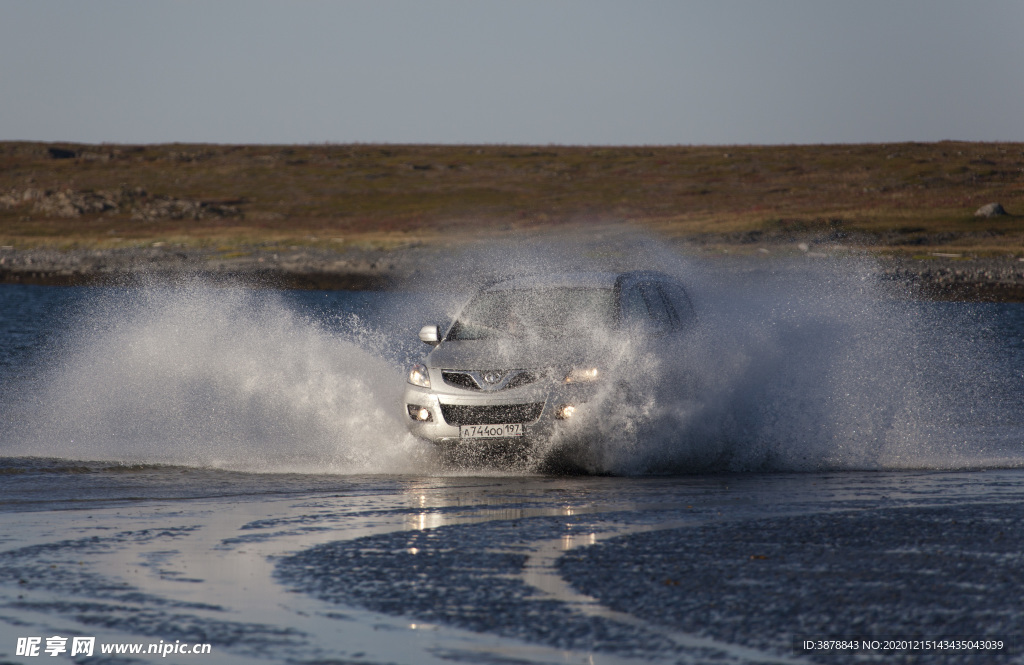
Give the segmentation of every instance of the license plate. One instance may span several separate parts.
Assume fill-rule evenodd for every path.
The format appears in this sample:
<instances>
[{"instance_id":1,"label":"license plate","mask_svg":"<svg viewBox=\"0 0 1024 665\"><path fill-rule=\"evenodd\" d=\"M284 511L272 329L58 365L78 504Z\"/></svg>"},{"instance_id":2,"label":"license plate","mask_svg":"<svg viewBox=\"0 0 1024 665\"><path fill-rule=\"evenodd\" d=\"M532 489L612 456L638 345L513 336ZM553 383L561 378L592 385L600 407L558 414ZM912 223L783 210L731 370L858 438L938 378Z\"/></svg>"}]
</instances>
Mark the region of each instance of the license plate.
<instances>
[{"instance_id":1,"label":"license plate","mask_svg":"<svg viewBox=\"0 0 1024 665\"><path fill-rule=\"evenodd\" d=\"M460 426L460 438L495 438L518 437L524 436L524 428L522 424L494 424L492 425L464 425Z\"/></svg>"}]
</instances>

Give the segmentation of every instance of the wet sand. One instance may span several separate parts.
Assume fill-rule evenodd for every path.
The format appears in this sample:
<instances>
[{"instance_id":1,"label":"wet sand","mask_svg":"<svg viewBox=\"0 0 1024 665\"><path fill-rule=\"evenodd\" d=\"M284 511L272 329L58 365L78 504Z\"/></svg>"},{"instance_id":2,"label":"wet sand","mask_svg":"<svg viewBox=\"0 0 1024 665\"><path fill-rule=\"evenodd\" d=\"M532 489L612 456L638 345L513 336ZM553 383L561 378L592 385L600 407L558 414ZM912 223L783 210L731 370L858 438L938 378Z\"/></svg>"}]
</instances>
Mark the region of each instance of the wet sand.
<instances>
[{"instance_id":1,"label":"wet sand","mask_svg":"<svg viewBox=\"0 0 1024 665\"><path fill-rule=\"evenodd\" d=\"M1015 471L726 474L664 478L567 478L536 476L333 476L235 473L217 470L5 459L0 596L0 660L20 662L13 654L17 636L86 635L104 642L197 642L213 644L203 662L486 663L732 663L800 662L1015 663L1022 608L1020 562L1024 472ZM916 638L987 637L1008 642L1001 652L908 651L797 652L792 641L805 635Z\"/></svg>"}]
</instances>

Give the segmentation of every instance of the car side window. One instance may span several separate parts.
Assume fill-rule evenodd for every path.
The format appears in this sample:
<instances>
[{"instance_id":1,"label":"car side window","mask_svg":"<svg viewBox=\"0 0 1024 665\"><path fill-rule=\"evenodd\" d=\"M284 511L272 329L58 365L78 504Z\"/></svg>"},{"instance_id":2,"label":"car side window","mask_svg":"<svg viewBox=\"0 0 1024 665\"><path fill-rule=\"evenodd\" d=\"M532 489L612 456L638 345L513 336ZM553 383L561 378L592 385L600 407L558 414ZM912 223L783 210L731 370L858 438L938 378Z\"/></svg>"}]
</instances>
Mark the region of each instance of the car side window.
<instances>
[{"instance_id":1,"label":"car side window","mask_svg":"<svg viewBox=\"0 0 1024 665\"><path fill-rule=\"evenodd\" d=\"M638 285L632 285L623 291L621 297L621 319L624 325L634 325L642 322L648 317L647 308L639 289Z\"/></svg>"},{"instance_id":2,"label":"car side window","mask_svg":"<svg viewBox=\"0 0 1024 665\"><path fill-rule=\"evenodd\" d=\"M667 303L656 285L649 283L639 283L628 287L623 293L621 299L622 320L626 325L637 324L644 326L651 332L658 333L666 332L672 328L674 314Z\"/></svg>"},{"instance_id":3,"label":"car side window","mask_svg":"<svg viewBox=\"0 0 1024 665\"><path fill-rule=\"evenodd\" d=\"M674 324L682 328L688 328L695 322L696 318L693 307L688 295L682 286L670 282L666 282L659 285L669 305L673 310L674 317Z\"/></svg>"},{"instance_id":4,"label":"car side window","mask_svg":"<svg viewBox=\"0 0 1024 665\"><path fill-rule=\"evenodd\" d=\"M640 286L654 329L658 332L665 332L669 330L673 327L673 312L656 284L647 283Z\"/></svg>"}]
</instances>

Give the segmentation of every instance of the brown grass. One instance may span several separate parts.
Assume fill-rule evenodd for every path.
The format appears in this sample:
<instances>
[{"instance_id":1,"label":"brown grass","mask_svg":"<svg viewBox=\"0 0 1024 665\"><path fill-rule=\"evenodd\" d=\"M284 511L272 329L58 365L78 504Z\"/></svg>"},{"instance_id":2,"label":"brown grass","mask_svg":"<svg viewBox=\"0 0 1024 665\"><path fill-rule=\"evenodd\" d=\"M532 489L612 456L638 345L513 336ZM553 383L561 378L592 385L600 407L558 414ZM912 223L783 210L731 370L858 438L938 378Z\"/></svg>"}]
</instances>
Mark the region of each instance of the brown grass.
<instances>
[{"instance_id":1,"label":"brown grass","mask_svg":"<svg viewBox=\"0 0 1024 665\"><path fill-rule=\"evenodd\" d=\"M65 218L42 218L30 203L0 208L0 244L18 247L102 247L162 243L194 246L293 245L343 246L361 243L384 247L416 242L447 242L464 235L625 220L661 234L713 244L771 242L808 234L866 244L882 251L919 252L929 250L1024 254L1024 143L959 143L744 147L630 147L359 145L260 146L198 145L84 145L0 142L0 195L31 189L93 191L142 187L151 195L234 204L244 216L224 219L137 221L125 209ZM1000 201L1013 216L993 219L974 219L973 210L990 201ZM70 150L75 157L53 158L50 148Z\"/></svg>"}]
</instances>

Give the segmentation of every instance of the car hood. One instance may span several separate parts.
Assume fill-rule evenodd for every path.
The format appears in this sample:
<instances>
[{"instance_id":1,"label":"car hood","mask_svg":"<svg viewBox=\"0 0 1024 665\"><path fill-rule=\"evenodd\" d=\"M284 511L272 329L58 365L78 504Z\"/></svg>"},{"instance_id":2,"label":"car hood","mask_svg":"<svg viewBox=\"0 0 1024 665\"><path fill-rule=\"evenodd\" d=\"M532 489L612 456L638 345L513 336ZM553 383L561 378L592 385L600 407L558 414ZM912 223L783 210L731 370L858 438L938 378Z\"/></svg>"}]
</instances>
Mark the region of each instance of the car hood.
<instances>
[{"instance_id":1,"label":"car hood","mask_svg":"<svg viewBox=\"0 0 1024 665\"><path fill-rule=\"evenodd\" d=\"M585 363L593 363L601 353L591 345L567 337L554 340L543 340L531 343L517 340L463 340L443 342L428 355L427 364L433 368L471 370L500 369L524 369L548 367L570 367Z\"/></svg>"}]
</instances>

